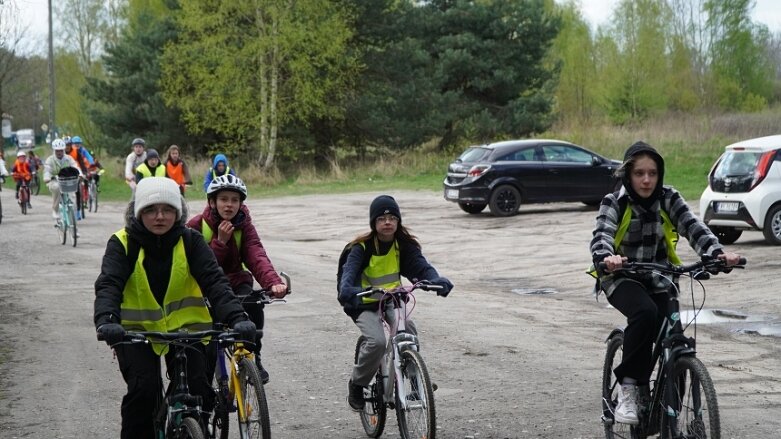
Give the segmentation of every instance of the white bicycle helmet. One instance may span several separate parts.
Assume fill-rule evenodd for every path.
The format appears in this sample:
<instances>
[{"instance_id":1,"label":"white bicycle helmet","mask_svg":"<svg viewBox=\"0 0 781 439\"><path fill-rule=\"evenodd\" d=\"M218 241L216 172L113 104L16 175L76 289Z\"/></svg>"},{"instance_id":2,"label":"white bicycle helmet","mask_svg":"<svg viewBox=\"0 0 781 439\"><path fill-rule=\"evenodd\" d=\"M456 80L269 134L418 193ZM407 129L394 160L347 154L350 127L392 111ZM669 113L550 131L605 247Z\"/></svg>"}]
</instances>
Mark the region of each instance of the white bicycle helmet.
<instances>
[{"instance_id":1,"label":"white bicycle helmet","mask_svg":"<svg viewBox=\"0 0 781 439\"><path fill-rule=\"evenodd\" d=\"M239 193L241 201L245 200L247 196L247 190L246 186L240 178L231 174L228 174L216 177L210 182L206 192L208 198L210 198L220 191L225 190L233 191Z\"/></svg>"},{"instance_id":2,"label":"white bicycle helmet","mask_svg":"<svg viewBox=\"0 0 781 439\"><path fill-rule=\"evenodd\" d=\"M55 151L61 150L65 150L66 149L66 145L64 140L57 138L52 143L52 149Z\"/></svg>"},{"instance_id":3,"label":"white bicycle helmet","mask_svg":"<svg viewBox=\"0 0 781 439\"><path fill-rule=\"evenodd\" d=\"M26 157L26 153L23 151L21 150L17 152L17 157L22 157L22 156Z\"/></svg>"}]
</instances>

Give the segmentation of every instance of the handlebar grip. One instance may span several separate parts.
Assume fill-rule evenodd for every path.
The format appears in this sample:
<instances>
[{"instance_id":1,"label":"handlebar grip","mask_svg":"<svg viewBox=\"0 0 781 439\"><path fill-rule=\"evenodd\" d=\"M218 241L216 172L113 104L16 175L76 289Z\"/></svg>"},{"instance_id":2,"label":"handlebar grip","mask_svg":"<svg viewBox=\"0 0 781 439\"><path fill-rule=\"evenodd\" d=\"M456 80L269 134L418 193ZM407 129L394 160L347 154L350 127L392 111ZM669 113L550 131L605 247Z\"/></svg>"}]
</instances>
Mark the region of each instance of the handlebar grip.
<instances>
[{"instance_id":1,"label":"handlebar grip","mask_svg":"<svg viewBox=\"0 0 781 439\"><path fill-rule=\"evenodd\" d=\"M746 265L747 263L747 259L744 257L740 257L737 265Z\"/></svg>"}]
</instances>

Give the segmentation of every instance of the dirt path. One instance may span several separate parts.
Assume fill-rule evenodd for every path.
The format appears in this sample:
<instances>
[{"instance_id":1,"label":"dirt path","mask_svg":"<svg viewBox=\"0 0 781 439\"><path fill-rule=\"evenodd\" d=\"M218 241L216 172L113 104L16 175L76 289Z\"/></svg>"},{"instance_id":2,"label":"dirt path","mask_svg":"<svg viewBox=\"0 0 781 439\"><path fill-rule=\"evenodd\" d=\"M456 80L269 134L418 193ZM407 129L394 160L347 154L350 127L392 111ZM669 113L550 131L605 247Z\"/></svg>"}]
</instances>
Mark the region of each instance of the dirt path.
<instances>
[{"instance_id":1,"label":"dirt path","mask_svg":"<svg viewBox=\"0 0 781 439\"><path fill-rule=\"evenodd\" d=\"M422 241L428 259L457 286L448 299L420 294L414 316L421 331L423 356L439 389L436 393L439 438L603 438L599 405L604 339L612 327L623 324L621 315L590 295L591 283L583 271L589 260L587 246L596 212L576 204L524 206L518 216L505 219L466 214L434 192L393 192L400 202L405 222ZM6 213L0 228L0 338L0 438L91 438L118 437L120 404L124 384L109 348L96 341L92 322L93 286L108 237L122 226L122 203L109 203L79 224L82 236L77 248L57 244L46 197L35 197L32 213L24 218L13 208L13 191L0 192ZM345 404L346 387L357 330L335 302L336 259L345 242L368 226L368 205L375 193L277 198L249 201L255 222L276 267L292 275L294 291L289 303L268 308L263 360L272 375L267 389L275 438L364 438L358 418ZM719 326L698 326L698 351L716 383L725 438L781 438L781 355L778 338L734 333ZM779 248L764 244L761 233L746 233L733 248L750 260L750 270L719 276L708 283L707 307L733 310L765 316L781 316L777 277L780 272ZM394 415L390 414L386 437L399 437ZM556 294L536 295L512 292L552 288ZM693 255L686 245L682 256L691 262ZM190 206L200 211L201 201Z\"/></svg>"}]
</instances>

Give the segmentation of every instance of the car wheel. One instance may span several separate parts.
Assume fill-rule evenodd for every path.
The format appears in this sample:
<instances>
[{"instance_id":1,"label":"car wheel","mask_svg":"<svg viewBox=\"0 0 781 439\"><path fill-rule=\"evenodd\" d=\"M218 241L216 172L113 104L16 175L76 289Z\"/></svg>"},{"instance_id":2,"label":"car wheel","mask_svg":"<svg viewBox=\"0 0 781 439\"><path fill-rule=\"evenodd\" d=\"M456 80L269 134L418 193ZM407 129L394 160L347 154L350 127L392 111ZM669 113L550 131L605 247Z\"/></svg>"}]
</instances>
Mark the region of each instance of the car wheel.
<instances>
[{"instance_id":1,"label":"car wheel","mask_svg":"<svg viewBox=\"0 0 781 439\"><path fill-rule=\"evenodd\" d=\"M735 243L742 234L742 230L737 229L729 227L712 227L711 230L717 237L720 243L725 245L729 245Z\"/></svg>"},{"instance_id":2,"label":"car wheel","mask_svg":"<svg viewBox=\"0 0 781 439\"><path fill-rule=\"evenodd\" d=\"M516 214L521 204L521 196L519 190L510 185L502 185L496 188L495 188L491 195L489 204L491 213L496 216L510 216Z\"/></svg>"},{"instance_id":3,"label":"car wheel","mask_svg":"<svg viewBox=\"0 0 781 439\"><path fill-rule=\"evenodd\" d=\"M774 245L781 245L781 204L777 204L769 210L766 216L763 231L764 236L767 241L768 242Z\"/></svg>"},{"instance_id":4,"label":"car wheel","mask_svg":"<svg viewBox=\"0 0 781 439\"><path fill-rule=\"evenodd\" d=\"M486 204L459 203L458 203L459 207L465 212L469 213L470 214L477 214L481 212L485 209L486 205Z\"/></svg>"}]
</instances>

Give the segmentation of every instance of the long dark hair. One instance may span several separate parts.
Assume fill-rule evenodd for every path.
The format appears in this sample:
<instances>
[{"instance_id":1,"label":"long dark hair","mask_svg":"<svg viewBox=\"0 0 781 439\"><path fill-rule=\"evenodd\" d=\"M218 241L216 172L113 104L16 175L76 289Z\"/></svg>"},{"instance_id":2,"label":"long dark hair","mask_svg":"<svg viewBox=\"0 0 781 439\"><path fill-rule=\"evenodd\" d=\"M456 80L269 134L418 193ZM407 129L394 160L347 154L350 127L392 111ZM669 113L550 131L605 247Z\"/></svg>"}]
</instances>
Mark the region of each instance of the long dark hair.
<instances>
[{"instance_id":1,"label":"long dark hair","mask_svg":"<svg viewBox=\"0 0 781 439\"><path fill-rule=\"evenodd\" d=\"M411 234L409 230L403 225L399 223L396 231L393 237L400 242L410 243L420 249L422 248L416 236ZM376 230L371 230L358 236L349 243L353 245L365 242L371 239L376 238L377 234Z\"/></svg>"}]
</instances>

